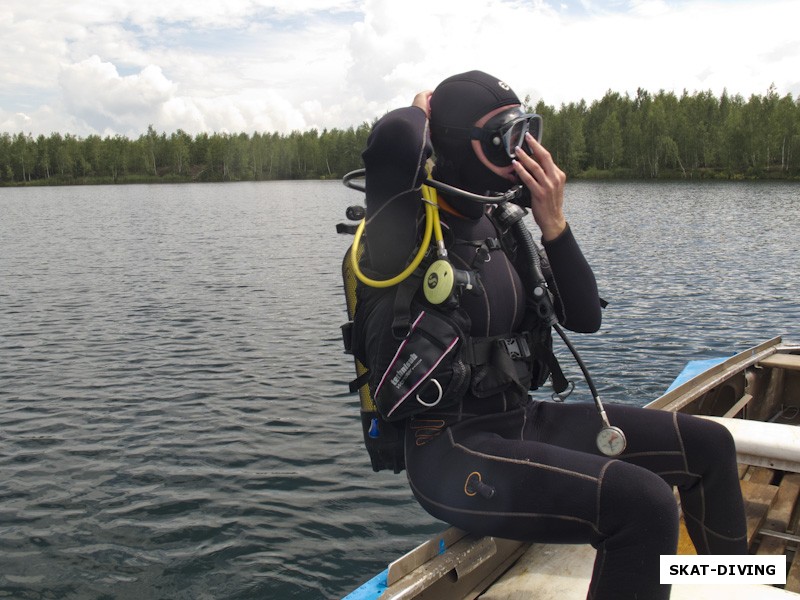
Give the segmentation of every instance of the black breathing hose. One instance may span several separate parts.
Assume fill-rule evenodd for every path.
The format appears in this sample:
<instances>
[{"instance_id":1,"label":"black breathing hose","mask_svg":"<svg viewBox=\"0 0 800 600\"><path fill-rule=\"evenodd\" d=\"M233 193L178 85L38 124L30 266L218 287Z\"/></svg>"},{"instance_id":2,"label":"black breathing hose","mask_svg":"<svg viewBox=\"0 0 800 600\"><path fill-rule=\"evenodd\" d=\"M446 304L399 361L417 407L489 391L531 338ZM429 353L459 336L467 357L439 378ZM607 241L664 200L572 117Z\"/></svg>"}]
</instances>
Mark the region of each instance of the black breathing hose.
<instances>
[{"instance_id":1,"label":"black breathing hose","mask_svg":"<svg viewBox=\"0 0 800 600\"><path fill-rule=\"evenodd\" d=\"M553 303L552 297L547 287L537 246L523 219L527 211L517 205L505 203L497 207L494 214L501 226L511 229L515 239L520 246L526 259L528 285L532 291L531 296L535 311L544 324L553 327L570 351L579 367L585 379L599 410L603 410L599 400L599 395L587 367L574 346L559 323Z\"/></svg>"}]
</instances>

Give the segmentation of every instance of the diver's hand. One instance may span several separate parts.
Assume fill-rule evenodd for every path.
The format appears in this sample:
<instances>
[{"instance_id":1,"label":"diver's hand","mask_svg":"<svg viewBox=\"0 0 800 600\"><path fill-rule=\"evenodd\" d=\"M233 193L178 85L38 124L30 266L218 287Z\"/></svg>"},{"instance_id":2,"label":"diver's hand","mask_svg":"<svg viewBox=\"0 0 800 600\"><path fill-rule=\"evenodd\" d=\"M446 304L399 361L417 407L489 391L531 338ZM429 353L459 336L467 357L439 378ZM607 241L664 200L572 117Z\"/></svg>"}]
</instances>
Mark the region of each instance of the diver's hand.
<instances>
[{"instance_id":1,"label":"diver's hand","mask_svg":"<svg viewBox=\"0 0 800 600\"><path fill-rule=\"evenodd\" d=\"M427 118L430 118L430 99L432 95L433 91L427 90L429 91L424 91L417 94L412 102L412 106L415 106L421 109L425 112Z\"/></svg>"},{"instance_id":2,"label":"diver's hand","mask_svg":"<svg viewBox=\"0 0 800 600\"><path fill-rule=\"evenodd\" d=\"M531 155L526 154L520 147L516 149L517 159L512 162L514 170L522 183L529 189L531 196L531 209L535 220L541 231L544 241L550 241L559 236L566 228L567 223L563 212L564 190L566 179L566 175L554 162L550 153L529 134L526 134L526 142L531 151Z\"/></svg>"}]
</instances>

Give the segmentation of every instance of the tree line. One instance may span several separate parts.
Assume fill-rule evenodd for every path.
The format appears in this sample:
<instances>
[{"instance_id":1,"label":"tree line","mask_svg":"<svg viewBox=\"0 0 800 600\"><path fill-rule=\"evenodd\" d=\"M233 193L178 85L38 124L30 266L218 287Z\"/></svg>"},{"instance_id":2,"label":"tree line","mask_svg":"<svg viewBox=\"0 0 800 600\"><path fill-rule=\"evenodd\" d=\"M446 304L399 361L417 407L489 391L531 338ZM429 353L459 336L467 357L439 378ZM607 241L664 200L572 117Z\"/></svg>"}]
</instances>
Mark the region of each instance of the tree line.
<instances>
[{"instance_id":1,"label":"tree line","mask_svg":"<svg viewBox=\"0 0 800 600\"><path fill-rule=\"evenodd\" d=\"M49 136L0 133L0 184L131 183L153 181L176 182L337 178L360 165L360 154L372 126L366 124L345 130L294 132L285 136L275 133L234 134L222 133L202 133L192 136L181 130L168 135L149 126L147 132L134 140L120 135L102 137L93 135L83 138L68 134L53 133Z\"/></svg>"},{"instance_id":2,"label":"tree line","mask_svg":"<svg viewBox=\"0 0 800 600\"><path fill-rule=\"evenodd\" d=\"M797 179L800 175L800 98L796 102L790 94L780 97L771 85L765 96L753 95L746 101L741 95L730 96L725 91L719 98L708 92L676 94L662 91L654 95L640 88L635 97L608 91L602 99L587 106L584 101L562 105L558 111L540 101L533 109L543 116L544 130L543 141L563 170L572 176L634 178L776 178Z\"/></svg>"},{"instance_id":3,"label":"tree line","mask_svg":"<svg viewBox=\"0 0 800 600\"><path fill-rule=\"evenodd\" d=\"M600 101L563 104L557 109L540 100L534 107L526 97L525 107L542 115L544 124L543 142L570 177L615 178L771 178L800 179L800 102L788 95L780 97L772 86L764 96L754 95L747 100L739 95L715 97L711 92L677 94L661 91L654 95L640 88L635 96L608 91ZM193 136L181 130L168 135L151 127L135 140L119 135L82 137L57 133L35 137L28 134L0 134L0 185L268 180L337 178L362 166L361 155L372 125L366 122L355 128L289 133L201 133Z\"/></svg>"}]
</instances>

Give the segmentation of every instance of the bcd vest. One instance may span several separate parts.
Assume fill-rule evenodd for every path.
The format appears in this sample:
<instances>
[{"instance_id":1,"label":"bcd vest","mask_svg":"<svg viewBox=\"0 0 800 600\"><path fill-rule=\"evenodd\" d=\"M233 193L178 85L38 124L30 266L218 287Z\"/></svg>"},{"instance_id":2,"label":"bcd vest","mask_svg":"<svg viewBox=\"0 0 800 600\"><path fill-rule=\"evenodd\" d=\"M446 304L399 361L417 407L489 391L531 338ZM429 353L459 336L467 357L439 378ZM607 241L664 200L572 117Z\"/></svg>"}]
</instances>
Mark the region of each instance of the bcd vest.
<instances>
[{"instance_id":1,"label":"bcd vest","mask_svg":"<svg viewBox=\"0 0 800 600\"><path fill-rule=\"evenodd\" d=\"M421 412L457 403L466 394L482 399L503 393L521 405L527 401L529 390L537 389L551 376L555 392L562 392L568 385L553 354L551 330L536 314L528 314L522 331L487 337L470 336L470 318L456 305L434 306L426 302L420 290L427 266L432 260L426 260L409 278L392 288L380 289L367 287L357 279L351 266L349 248L341 265L349 321L342 328L345 351L354 356L357 377L350 385L350 391L359 393L362 432L374 471L390 469L397 473L404 469L404 431L407 418ZM370 357L366 355L364 337L368 334L387 336L381 342L396 351L388 366L380 373L370 369ZM512 257L519 249L509 231L504 231L495 224L498 236L483 243L490 250L501 250ZM365 323L375 310L391 311L391 318L379 320L379 331L365 332ZM368 243L360 245L359 263L365 272L369 272ZM340 224L336 229L341 233L353 233L353 226ZM451 243L475 243L451 239Z\"/></svg>"}]
</instances>

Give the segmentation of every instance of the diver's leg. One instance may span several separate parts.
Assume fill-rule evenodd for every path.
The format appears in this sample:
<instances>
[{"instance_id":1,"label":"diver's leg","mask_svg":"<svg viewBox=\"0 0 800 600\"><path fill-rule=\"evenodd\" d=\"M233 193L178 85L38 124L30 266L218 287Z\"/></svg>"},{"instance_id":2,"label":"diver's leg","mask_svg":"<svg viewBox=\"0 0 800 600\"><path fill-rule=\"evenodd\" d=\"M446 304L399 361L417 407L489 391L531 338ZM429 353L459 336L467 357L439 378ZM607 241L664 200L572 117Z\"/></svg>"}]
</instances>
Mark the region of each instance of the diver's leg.
<instances>
[{"instance_id":1,"label":"diver's leg","mask_svg":"<svg viewBox=\"0 0 800 600\"><path fill-rule=\"evenodd\" d=\"M747 554L746 521L738 474L734 442L729 431L719 424L683 415L677 415L676 424L685 450L686 460L686 474L679 474L673 481L678 487L687 529L699 554Z\"/></svg>"},{"instance_id":2,"label":"diver's leg","mask_svg":"<svg viewBox=\"0 0 800 600\"><path fill-rule=\"evenodd\" d=\"M436 517L474 533L530 541L565 543L591 543L598 551L589 597L598 600L605 598L668 598L670 588L659 584L658 566L660 554L674 554L677 538L677 509L671 489L661 478L644 469L599 455L577 451L525 438L526 432L535 438L543 432L537 427L529 427L536 418L536 409L530 407L507 413L474 418L446 427L443 420L422 417L410 420L406 443L407 471L412 490L422 506ZM591 423L569 423L575 435L584 435L592 430Z\"/></svg>"},{"instance_id":3,"label":"diver's leg","mask_svg":"<svg viewBox=\"0 0 800 600\"><path fill-rule=\"evenodd\" d=\"M668 483L678 487L688 532L699 554L746 554L746 523L738 476L734 443L730 433L721 425L689 415L622 405L606 405L606 409L610 422L625 431L628 442L626 449L619 459L645 468L659 475ZM585 425L594 420L593 432L599 431L601 423L593 405L542 403L534 426L547 433L538 436L548 442L588 452L596 452L590 430L579 434L572 423Z\"/></svg>"}]
</instances>

